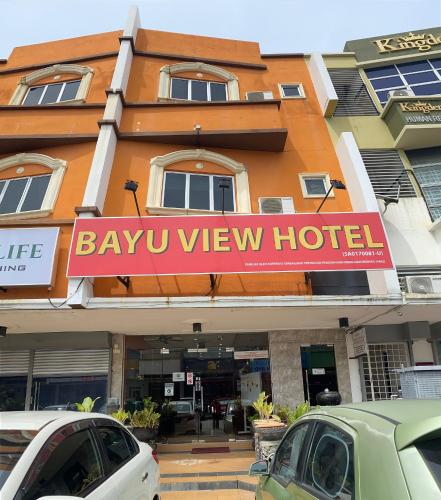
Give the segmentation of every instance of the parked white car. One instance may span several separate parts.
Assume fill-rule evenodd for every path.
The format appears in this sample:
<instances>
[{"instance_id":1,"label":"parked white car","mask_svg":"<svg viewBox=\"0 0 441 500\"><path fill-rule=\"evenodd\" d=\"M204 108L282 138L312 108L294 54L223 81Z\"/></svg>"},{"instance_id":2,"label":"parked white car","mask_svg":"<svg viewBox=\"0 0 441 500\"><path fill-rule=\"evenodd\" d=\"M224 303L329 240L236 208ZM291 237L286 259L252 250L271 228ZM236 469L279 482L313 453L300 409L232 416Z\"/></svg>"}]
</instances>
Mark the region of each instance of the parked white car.
<instances>
[{"instance_id":1,"label":"parked white car","mask_svg":"<svg viewBox=\"0 0 441 500\"><path fill-rule=\"evenodd\" d=\"M0 412L0 500L72 500L82 498L93 500L159 500L159 467L157 458L150 446L137 440L126 428L113 418L102 414L65 411L39 411L35 412Z\"/></svg>"}]
</instances>

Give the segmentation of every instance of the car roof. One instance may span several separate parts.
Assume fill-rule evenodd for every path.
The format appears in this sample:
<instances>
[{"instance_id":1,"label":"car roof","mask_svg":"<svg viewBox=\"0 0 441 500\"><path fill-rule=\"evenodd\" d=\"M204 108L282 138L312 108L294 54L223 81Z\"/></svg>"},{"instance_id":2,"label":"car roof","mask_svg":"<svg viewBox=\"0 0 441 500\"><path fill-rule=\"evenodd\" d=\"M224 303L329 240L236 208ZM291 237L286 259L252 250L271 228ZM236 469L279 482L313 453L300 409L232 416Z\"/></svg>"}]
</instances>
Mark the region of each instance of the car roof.
<instances>
[{"instance_id":1,"label":"car roof","mask_svg":"<svg viewBox=\"0 0 441 500\"><path fill-rule=\"evenodd\" d=\"M349 404L321 408L309 414L327 415L344 421L357 430L365 429L367 424L375 431L389 435L394 432L397 448L402 449L418 440L441 432L441 400L389 400L385 401L379 401Z\"/></svg>"},{"instance_id":2,"label":"car roof","mask_svg":"<svg viewBox=\"0 0 441 500\"><path fill-rule=\"evenodd\" d=\"M15 430L39 430L53 421L63 419L63 424L89 418L107 418L114 419L104 414L96 413L89 413L66 411L14 411L10 412L0 412L0 430L14 429Z\"/></svg>"}]
</instances>

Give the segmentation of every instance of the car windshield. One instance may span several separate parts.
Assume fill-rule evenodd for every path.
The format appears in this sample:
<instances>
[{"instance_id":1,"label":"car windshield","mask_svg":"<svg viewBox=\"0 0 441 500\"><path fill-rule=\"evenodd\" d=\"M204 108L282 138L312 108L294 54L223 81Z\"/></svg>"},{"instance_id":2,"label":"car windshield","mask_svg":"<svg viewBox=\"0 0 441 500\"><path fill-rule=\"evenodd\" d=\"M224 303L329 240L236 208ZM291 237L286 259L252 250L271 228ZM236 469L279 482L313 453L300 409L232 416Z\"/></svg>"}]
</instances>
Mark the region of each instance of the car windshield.
<instances>
[{"instance_id":1,"label":"car windshield","mask_svg":"<svg viewBox=\"0 0 441 500\"><path fill-rule=\"evenodd\" d=\"M415 445L418 450L422 456L427 466L436 480L439 486L441 483L441 438L437 438L419 442Z\"/></svg>"},{"instance_id":2,"label":"car windshield","mask_svg":"<svg viewBox=\"0 0 441 500\"><path fill-rule=\"evenodd\" d=\"M10 429L6 430L0 430L0 489L2 488L13 468L18 461L28 445L38 432L33 430L15 430Z\"/></svg>"}]
</instances>

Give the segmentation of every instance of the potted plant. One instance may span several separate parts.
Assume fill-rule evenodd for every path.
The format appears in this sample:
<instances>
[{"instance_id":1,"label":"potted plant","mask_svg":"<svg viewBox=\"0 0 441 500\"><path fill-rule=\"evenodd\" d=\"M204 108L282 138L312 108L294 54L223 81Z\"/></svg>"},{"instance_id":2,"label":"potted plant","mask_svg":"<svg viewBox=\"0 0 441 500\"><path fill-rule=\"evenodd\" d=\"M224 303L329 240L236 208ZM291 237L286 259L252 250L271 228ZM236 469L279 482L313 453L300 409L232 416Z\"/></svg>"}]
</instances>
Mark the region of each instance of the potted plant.
<instances>
[{"instance_id":1,"label":"potted plant","mask_svg":"<svg viewBox=\"0 0 441 500\"><path fill-rule=\"evenodd\" d=\"M77 410L77 411L84 412L92 412L94 407L95 403L100 397L95 398L93 401L91 397L85 397L81 403L75 403Z\"/></svg>"},{"instance_id":2,"label":"potted plant","mask_svg":"<svg viewBox=\"0 0 441 500\"><path fill-rule=\"evenodd\" d=\"M151 398L144 398L144 408L141 410L136 410L131 414L130 421L130 426L135 436L141 441L146 442L154 440L156 437L156 432L158 428L160 419L160 413L156 412L157 404L152 401Z\"/></svg>"},{"instance_id":3,"label":"potted plant","mask_svg":"<svg viewBox=\"0 0 441 500\"><path fill-rule=\"evenodd\" d=\"M259 418L253 419L252 422L254 433L254 437L256 456L257 461L267 459L276 449L285 432L287 427L286 423L281 422L279 417L273 414L274 407L272 403L267 401L268 397L265 392L261 392L257 400L253 402L253 407L257 412Z\"/></svg>"},{"instance_id":4,"label":"potted plant","mask_svg":"<svg viewBox=\"0 0 441 500\"><path fill-rule=\"evenodd\" d=\"M129 420L130 416L130 412L126 411L122 408L119 408L117 411L112 413L111 416L116 419L123 424L124 424Z\"/></svg>"}]
</instances>

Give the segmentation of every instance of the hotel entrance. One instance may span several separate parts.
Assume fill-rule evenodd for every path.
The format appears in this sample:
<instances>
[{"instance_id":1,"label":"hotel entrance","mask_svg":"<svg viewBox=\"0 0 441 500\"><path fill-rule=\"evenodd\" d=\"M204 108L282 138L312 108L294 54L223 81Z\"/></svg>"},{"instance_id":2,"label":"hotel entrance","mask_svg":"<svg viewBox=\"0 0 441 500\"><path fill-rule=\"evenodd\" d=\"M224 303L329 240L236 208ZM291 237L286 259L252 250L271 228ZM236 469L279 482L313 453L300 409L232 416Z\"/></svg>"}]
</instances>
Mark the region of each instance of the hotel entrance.
<instances>
[{"instance_id":1,"label":"hotel entrance","mask_svg":"<svg viewBox=\"0 0 441 500\"><path fill-rule=\"evenodd\" d=\"M270 367L268 353L268 335L264 333L212 334L184 335L134 336L126 338L125 399L125 408L130 411L141 408L143 399L149 397L158 405L157 411L161 413L159 432L160 438L169 442L209 441L250 438L250 417L253 413L252 404L262 390L271 397Z\"/></svg>"}]
</instances>

